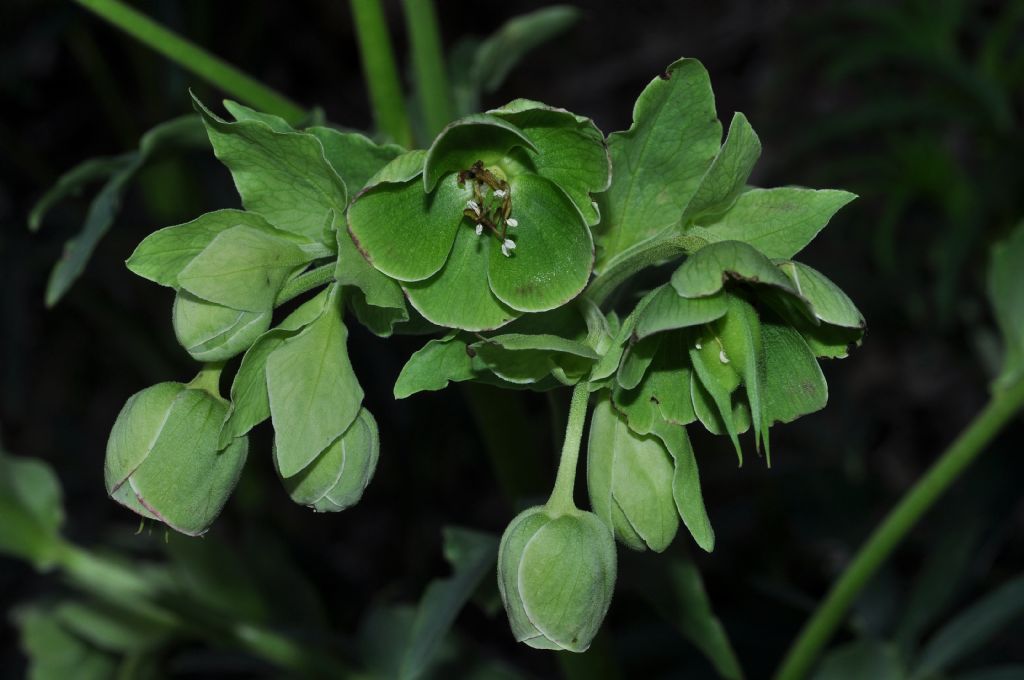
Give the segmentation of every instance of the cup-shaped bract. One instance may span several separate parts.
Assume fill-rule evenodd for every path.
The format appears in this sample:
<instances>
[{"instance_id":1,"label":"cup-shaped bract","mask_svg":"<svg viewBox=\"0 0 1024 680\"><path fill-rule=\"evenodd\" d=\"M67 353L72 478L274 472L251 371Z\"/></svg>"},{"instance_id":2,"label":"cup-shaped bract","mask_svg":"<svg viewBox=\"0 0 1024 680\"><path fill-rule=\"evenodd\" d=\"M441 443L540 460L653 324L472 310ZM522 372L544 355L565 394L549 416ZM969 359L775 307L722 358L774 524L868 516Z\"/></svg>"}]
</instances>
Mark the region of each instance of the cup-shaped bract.
<instances>
[{"instance_id":1,"label":"cup-shaped bract","mask_svg":"<svg viewBox=\"0 0 1024 680\"><path fill-rule=\"evenodd\" d=\"M588 490L594 512L612 528L617 539L629 547L638 550L651 549L660 553L671 543L678 529L679 517L673 494L674 465L662 440L654 435L640 435L631 430L625 418L613 408L610 396L606 392L595 408L591 423L587 459Z\"/></svg>"},{"instance_id":2,"label":"cup-shaped bract","mask_svg":"<svg viewBox=\"0 0 1024 680\"><path fill-rule=\"evenodd\" d=\"M186 535L202 535L220 512L238 480L247 455L247 438L236 438L224 449L219 449L219 436L227 409L227 402L205 390L174 382L163 382L145 389L130 397L116 419L108 441L104 471L106 487L111 498L144 517L157 520Z\"/></svg>"},{"instance_id":3,"label":"cup-shaped bract","mask_svg":"<svg viewBox=\"0 0 1024 680\"><path fill-rule=\"evenodd\" d=\"M239 310L203 300L183 290L176 295L172 313L172 319L176 337L181 345L195 361L208 362L225 361L247 350L263 332L269 329L272 318L272 310L256 311Z\"/></svg>"},{"instance_id":4,"label":"cup-shaped bract","mask_svg":"<svg viewBox=\"0 0 1024 680\"><path fill-rule=\"evenodd\" d=\"M362 408L357 417L344 434L324 450L310 465L294 476L281 479L293 501L312 508L318 512L337 512L356 504L373 477L379 454L379 440L377 424L368 409Z\"/></svg>"},{"instance_id":5,"label":"cup-shaped bract","mask_svg":"<svg viewBox=\"0 0 1024 680\"><path fill-rule=\"evenodd\" d=\"M614 539L608 527L593 513L575 510L562 514L554 514L546 506L538 506L525 511L513 519L502 537L498 559L498 585L513 633L517 640L535 648L583 652L589 647L607 612L614 592L617 565Z\"/></svg>"}]
</instances>

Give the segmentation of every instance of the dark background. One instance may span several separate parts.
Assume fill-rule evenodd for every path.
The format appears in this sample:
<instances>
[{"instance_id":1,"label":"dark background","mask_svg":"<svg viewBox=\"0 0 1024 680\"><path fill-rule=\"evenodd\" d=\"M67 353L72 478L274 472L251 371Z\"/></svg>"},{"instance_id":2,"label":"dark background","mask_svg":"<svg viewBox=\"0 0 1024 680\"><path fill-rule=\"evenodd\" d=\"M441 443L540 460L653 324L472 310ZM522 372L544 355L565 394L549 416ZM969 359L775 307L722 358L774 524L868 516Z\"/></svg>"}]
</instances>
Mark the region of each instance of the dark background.
<instances>
[{"instance_id":1,"label":"dark background","mask_svg":"<svg viewBox=\"0 0 1024 680\"><path fill-rule=\"evenodd\" d=\"M525 96L590 116L606 134L629 126L633 101L648 81L681 55L699 58L711 74L721 119L743 110L760 135L765 150L752 184L846 188L861 194L800 257L844 287L868 318L866 342L850 358L825 364L831 399L825 411L773 430L773 468L751 454L738 470L728 441L695 434L708 508L719 539L714 554L702 554L682 530L669 552L693 556L750 678L766 677L814 604L868 532L986 401L998 344L983 292L987 248L1024 216L1024 142L1020 128L1024 76L1023 3L607 2L583 3L580 24L527 58L486 106ZM29 207L61 173L85 158L131 150L147 128L190 110L189 86L210 103L221 95L70 3L6 0L0 14L0 435L7 451L52 462L65 488L69 536L82 543L129 542L136 521L104 496L102 464L107 433L126 397L151 383L190 378L196 367L175 343L170 322L171 292L130 275L122 262L146 233L214 209L239 205L227 171L203 151L169 159L145 171L79 283L53 310L42 305L47 275L64 242L81 224L86 201L62 204L36 236L25 229ZM259 428L240 489L207 540L239 541L255 525L278 536L316 585L334 630L351 633L372 601L414 601L430 579L444 574L439 528L452 523L500 533L517 508L501 495L473 421L468 393L455 388L394 403L390 387L419 338L380 339L354 329L349 350L382 433L381 465L361 504L339 515L319 516L293 505L273 477L266 426ZM371 124L347 2L222 2L149 0L135 6L304 105L319 105L333 123L364 129ZM853 618L854 629L884 637L925 557L960 522L977 520L968 572L951 584L950 613L1024 568L1021 425L1017 419L913 534L862 599ZM710 677L711 668L640 600L620 587L605 627L622 675ZM503 616L489 618L472 606L461 615L458 629L483 650L544 678L558 674L553 659L513 643ZM445 44L489 34L510 17L547 3L437 3ZM0 557L0 604L7 606L55 591L58 582ZM523 396L537 431L518 434L546 463L538 494L553 480L552 432L544 396ZM1024 637L1010 626L977 659L1024 662ZM13 628L0 619L0 674L20 675L23 662ZM398 3L390 3L393 37L402 56L406 48ZM629 555L640 570L663 557Z\"/></svg>"}]
</instances>

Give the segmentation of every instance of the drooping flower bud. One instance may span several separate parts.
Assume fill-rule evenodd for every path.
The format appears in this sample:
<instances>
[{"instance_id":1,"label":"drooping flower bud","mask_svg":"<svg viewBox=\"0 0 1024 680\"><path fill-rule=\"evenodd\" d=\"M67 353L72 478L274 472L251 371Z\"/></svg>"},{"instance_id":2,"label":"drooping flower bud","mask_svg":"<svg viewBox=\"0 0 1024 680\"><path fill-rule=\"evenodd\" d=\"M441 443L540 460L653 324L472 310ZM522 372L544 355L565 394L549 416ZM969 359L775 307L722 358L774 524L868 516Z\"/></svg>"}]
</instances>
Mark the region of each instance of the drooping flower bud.
<instances>
[{"instance_id":1,"label":"drooping flower bud","mask_svg":"<svg viewBox=\"0 0 1024 680\"><path fill-rule=\"evenodd\" d=\"M606 393L594 410L591 425L587 461L588 490L594 512L614 530L616 538L629 547L638 550L651 549L660 553L670 544L678 530L679 517L673 495L674 466L663 442L655 435L639 435L631 430L625 418L614 410L610 397Z\"/></svg>"},{"instance_id":2,"label":"drooping flower bud","mask_svg":"<svg viewBox=\"0 0 1024 680\"><path fill-rule=\"evenodd\" d=\"M194 360L205 362L224 361L248 349L262 333L269 328L272 318L272 310L258 312L238 310L203 300L185 291L179 291L175 299L172 315L173 325L177 339Z\"/></svg>"},{"instance_id":3,"label":"drooping flower bud","mask_svg":"<svg viewBox=\"0 0 1024 680\"><path fill-rule=\"evenodd\" d=\"M377 426L373 417L367 409L362 407L357 417L341 437L330 445L307 467L296 475L282 480L293 501L312 508L318 512L337 512L356 504L371 480L375 470L379 453L379 439Z\"/></svg>"},{"instance_id":4,"label":"drooping flower bud","mask_svg":"<svg viewBox=\"0 0 1024 680\"><path fill-rule=\"evenodd\" d=\"M544 505L525 510L512 521L502 537L498 560L498 584L515 639L535 648L583 652L589 647L608 610L614 590L616 575L616 556L614 540L608 527L593 513L577 510L554 516Z\"/></svg>"},{"instance_id":5,"label":"drooping flower bud","mask_svg":"<svg viewBox=\"0 0 1024 680\"><path fill-rule=\"evenodd\" d=\"M163 382L145 389L129 398L113 426L107 447L105 465L106 488L111 498L144 517L155 519L184 534L199 535L206 531L218 515L237 482L247 456L247 438L234 439L226 448L218 450L219 435L227 409L227 402L201 387L174 382Z\"/></svg>"}]
</instances>

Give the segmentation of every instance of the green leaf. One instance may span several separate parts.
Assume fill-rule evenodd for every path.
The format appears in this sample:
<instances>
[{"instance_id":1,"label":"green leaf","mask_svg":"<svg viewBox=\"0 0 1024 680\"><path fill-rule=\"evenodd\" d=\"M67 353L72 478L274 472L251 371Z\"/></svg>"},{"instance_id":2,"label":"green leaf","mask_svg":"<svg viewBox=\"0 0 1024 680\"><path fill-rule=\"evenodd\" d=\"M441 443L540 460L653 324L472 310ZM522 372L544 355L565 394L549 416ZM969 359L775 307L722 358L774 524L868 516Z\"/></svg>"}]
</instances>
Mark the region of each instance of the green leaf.
<instances>
[{"instance_id":1,"label":"green leaf","mask_svg":"<svg viewBox=\"0 0 1024 680\"><path fill-rule=\"evenodd\" d=\"M777 264L779 268L791 279L800 296L806 300L814 317L821 322L839 327L863 330L866 324L863 316L845 293L829 279L815 269L796 261L788 261Z\"/></svg>"},{"instance_id":2,"label":"green leaf","mask_svg":"<svg viewBox=\"0 0 1024 680\"><path fill-rule=\"evenodd\" d=\"M125 263L133 273L163 286L178 287L177 277L180 272L194 259L220 234L235 227L244 226L274 236L284 237L288 233L276 230L264 218L254 213L238 210L218 210L203 215L187 223L164 228L154 232L143 240Z\"/></svg>"},{"instance_id":3,"label":"green leaf","mask_svg":"<svg viewBox=\"0 0 1024 680\"><path fill-rule=\"evenodd\" d=\"M554 108L531 100L517 99L500 108L487 112L512 123L529 137L538 150L536 154L528 154L535 172L551 181L564 191L583 215L588 225L594 225L600 218L591 194L606 190L611 180L611 164L603 135L590 119L575 115L563 109Z\"/></svg>"},{"instance_id":4,"label":"green leaf","mask_svg":"<svg viewBox=\"0 0 1024 680\"><path fill-rule=\"evenodd\" d=\"M79 196L89 184L110 178L126 167L131 165L137 155L134 151L119 156L94 158L84 161L59 177L57 181L34 205L28 215L28 229L34 233L39 230L45 217L51 209L65 199Z\"/></svg>"},{"instance_id":5,"label":"green leaf","mask_svg":"<svg viewBox=\"0 0 1024 680\"><path fill-rule=\"evenodd\" d=\"M812 676L812 680L861 680L868 677L874 680L902 680L907 677L903 664L894 646L873 640L858 640L841 646L829 652L824 658L816 673Z\"/></svg>"},{"instance_id":6,"label":"green leaf","mask_svg":"<svg viewBox=\"0 0 1024 680\"><path fill-rule=\"evenodd\" d=\"M177 281L180 286L200 298L236 309L259 312L273 309L275 300L287 278L310 259L298 246L287 240L247 226L235 226L217 235L202 252L190 261L178 274Z\"/></svg>"},{"instance_id":7,"label":"green leaf","mask_svg":"<svg viewBox=\"0 0 1024 680\"><path fill-rule=\"evenodd\" d=\"M46 304L51 307L59 301L81 274L99 242L109 229L119 210L123 193L134 176L152 158L169 148L190 148L205 146L198 120L190 115L171 120L154 127L141 137L138 151L110 159L106 169L110 170L109 179L90 204L83 227L77 235L66 243L63 254L51 273L46 292ZM30 216L30 226L39 224L48 208L78 187L72 182L99 177L101 167L93 166L77 166L67 177L68 183L62 187L58 183L57 194L45 196ZM99 166L107 165L100 161Z\"/></svg>"},{"instance_id":8,"label":"green leaf","mask_svg":"<svg viewBox=\"0 0 1024 680\"><path fill-rule=\"evenodd\" d=\"M674 464L673 489L673 498L680 517L699 547L708 552L714 551L715 535L703 499L696 459L685 427L661 422L655 425L654 432L665 444Z\"/></svg>"},{"instance_id":9,"label":"green leaf","mask_svg":"<svg viewBox=\"0 0 1024 680\"><path fill-rule=\"evenodd\" d=\"M950 621L931 637L921 650L913 667L913 676L918 679L939 675L980 648L994 636L1024 616L1024 576L1018 576L984 596Z\"/></svg>"},{"instance_id":10,"label":"green leaf","mask_svg":"<svg viewBox=\"0 0 1024 680\"><path fill-rule=\"evenodd\" d=\"M273 351L282 345L285 340L295 335L321 316L327 305L330 291L325 289L299 307L276 327L266 332L247 350L235 375L230 392L231 408L221 433L220 446L225 446L233 439L247 433L252 428L271 416L266 374L267 359Z\"/></svg>"},{"instance_id":11,"label":"green leaf","mask_svg":"<svg viewBox=\"0 0 1024 680\"><path fill-rule=\"evenodd\" d=\"M429 670L457 616L481 583L484 577L491 573L497 558L498 541L493 535L457 527L444 527L444 554L452 569L452 575L445 579L436 579L428 585L418 605L415 618L407 645L401 655L401 665L398 677L404 680L415 680Z\"/></svg>"},{"instance_id":12,"label":"green leaf","mask_svg":"<svg viewBox=\"0 0 1024 680\"><path fill-rule=\"evenodd\" d=\"M10 457L0 449L0 553L29 561L38 569L47 569L53 565L61 542L60 531L64 518L61 487L57 478L50 466L41 460Z\"/></svg>"},{"instance_id":13,"label":"green leaf","mask_svg":"<svg viewBox=\"0 0 1024 680\"><path fill-rule=\"evenodd\" d=\"M37 607L15 611L14 620L20 630L21 648L29 659L29 669L26 677L30 680L60 680L64 678L74 678L78 680L108 680L115 676L116 663L113 657L103 653L69 632L61 625L53 614Z\"/></svg>"},{"instance_id":14,"label":"green leaf","mask_svg":"<svg viewBox=\"0 0 1024 680\"><path fill-rule=\"evenodd\" d=\"M636 550L650 549L659 553L667 548L678 530L679 516L673 497L673 466L663 441L659 437L638 435L628 425L625 419L614 410L609 394L605 392L593 410L587 453L587 477L589 494L594 512L609 526L623 543Z\"/></svg>"},{"instance_id":15,"label":"green leaf","mask_svg":"<svg viewBox=\"0 0 1024 680\"><path fill-rule=\"evenodd\" d=\"M518 312L507 306L498 299L487 284L489 239L476 236L471 228L458 229L452 249L444 266L437 274L423 281L405 283L404 290L411 305L427 320L439 326L475 331L493 330L502 326L518 316Z\"/></svg>"},{"instance_id":16,"label":"green leaf","mask_svg":"<svg viewBox=\"0 0 1024 680\"><path fill-rule=\"evenodd\" d=\"M354 505L360 500L375 471L379 454L379 436L376 422L368 410L361 408L356 418L340 438L332 443L310 464L294 476L283 478L282 482L294 502L310 507L319 512L338 512Z\"/></svg>"},{"instance_id":17,"label":"green leaf","mask_svg":"<svg viewBox=\"0 0 1024 680\"><path fill-rule=\"evenodd\" d=\"M432 192L442 177L469 169L478 160L483 160L485 165L503 158L515 146L537 152L535 145L520 129L500 118L485 114L473 114L447 125L434 141L427 153L423 168L423 187L426 192Z\"/></svg>"},{"instance_id":18,"label":"green leaf","mask_svg":"<svg viewBox=\"0 0 1024 680\"><path fill-rule=\"evenodd\" d=\"M790 258L799 252L824 228L839 209L856 198L856 194L835 190L816 190L792 187L769 189L753 189L740 195L730 209L716 221L703 223L687 232L711 242L740 241L755 247L769 258Z\"/></svg>"},{"instance_id":19,"label":"green leaf","mask_svg":"<svg viewBox=\"0 0 1024 680\"><path fill-rule=\"evenodd\" d=\"M824 408L828 397L827 384L815 356L799 333L788 326L766 323L762 325L762 341L764 350L765 376L763 395L765 415L769 424L776 422L789 423L802 416Z\"/></svg>"},{"instance_id":20,"label":"green leaf","mask_svg":"<svg viewBox=\"0 0 1024 680\"><path fill-rule=\"evenodd\" d=\"M1024 267L1024 223L1020 223L1007 239L993 247L988 277L988 288L989 300L1004 343L1004 354L1002 368L995 382L996 389L1007 389L1024 378L1024 288L1020 281L1020 274Z\"/></svg>"},{"instance_id":21,"label":"green leaf","mask_svg":"<svg viewBox=\"0 0 1024 680\"><path fill-rule=\"evenodd\" d=\"M677 224L719 149L722 131L715 110L714 99L708 74L698 60L682 59L669 66L665 73L651 81L638 98L634 107L632 124L628 131L614 133L607 138L613 169L611 187L599 200L603 217L598 238L600 249L597 270L601 272L610 259L629 248Z\"/></svg>"},{"instance_id":22,"label":"green leaf","mask_svg":"<svg viewBox=\"0 0 1024 680\"><path fill-rule=\"evenodd\" d=\"M448 386L449 382L471 380L475 376L471 358L466 341L453 332L444 338L431 340L423 347L412 355L400 372L394 387L394 395L396 399L402 399L422 391L438 391Z\"/></svg>"},{"instance_id":23,"label":"green leaf","mask_svg":"<svg viewBox=\"0 0 1024 680\"><path fill-rule=\"evenodd\" d=\"M529 52L563 32L580 18L580 9L567 5L555 5L520 15L509 20L464 58L468 62L468 68L464 68L452 78L460 112L471 113L478 110L480 93L492 93L500 87L509 73ZM454 66L461 65L452 60Z\"/></svg>"},{"instance_id":24,"label":"green leaf","mask_svg":"<svg viewBox=\"0 0 1024 680\"><path fill-rule=\"evenodd\" d=\"M276 461L281 475L286 478L295 475L316 459L319 454L347 430L359 412L363 391L357 380L347 355L347 330L341 317L339 288L335 286L329 293L323 314L296 335L287 338L266 358L266 376L271 414L275 432Z\"/></svg>"},{"instance_id":25,"label":"green leaf","mask_svg":"<svg viewBox=\"0 0 1024 680\"><path fill-rule=\"evenodd\" d=\"M672 275L671 283L680 296L689 298L702 297L712 295L723 289L727 282L736 280L753 284L772 286L798 297L798 292L788 277L784 274L763 254L750 245L737 241L721 241L702 248L688 258Z\"/></svg>"},{"instance_id":26,"label":"green leaf","mask_svg":"<svg viewBox=\"0 0 1024 680\"><path fill-rule=\"evenodd\" d=\"M177 340L195 361L206 362L224 361L248 349L259 336L269 329L273 312L269 309L259 312L242 311L205 301L181 290L176 296L172 312L172 320Z\"/></svg>"},{"instance_id":27,"label":"green leaf","mask_svg":"<svg viewBox=\"0 0 1024 680\"><path fill-rule=\"evenodd\" d=\"M728 210L743 190L751 172L761 153L760 141L744 115L738 112L734 116L725 142L702 179L696 191L683 211L681 220L683 224L704 223L705 219L716 216Z\"/></svg>"},{"instance_id":28,"label":"green leaf","mask_svg":"<svg viewBox=\"0 0 1024 680\"><path fill-rule=\"evenodd\" d=\"M634 336L641 339L663 331L696 326L712 322L724 316L728 307L726 295L720 292L708 296L693 298L681 297L672 286L666 284L656 289L656 293L637 320Z\"/></svg>"},{"instance_id":29,"label":"green leaf","mask_svg":"<svg viewBox=\"0 0 1024 680\"><path fill-rule=\"evenodd\" d=\"M478 357L496 376L511 383L524 384L538 382L552 374L561 381L573 384L586 374L599 355L586 344L551 335L502 334L482 340L471 345L467 349Z\"/></svg>"},{"instance_id":30,"label":"green leaf","mask_svg":"<svg viewBox=\"0 0 1024 680\"><path fill-rule=\"evenodd\" d=\"M275 132L283 133L294 132L294 129L285 119L273 114L260 112L229 99L222 100L224 107L238 122L247 121L257 121L263 123L269 127Z\"/></svg>"},{"instance_id":31,"label":"green leaf","mask_svg":"<svg viewBox=\"0 0 1024 680\"><path fill-rule=\"evenodd\" d=\"M655 336L646 338L629 346L624 353L616 378L618 385L626 389L633 389L640 383L658 351L662 340L662 336Z\"/></svg>"},{"instance_id":32,"label":"green leaf","mask_svg":"<svg viewBox=\"0 0 1024 680\"><path fill-rule=\"evenodd\" d=\"M229 168L246 209L260 214L276 227L325 244L333 244L335 237L324 230L330 211L343 215L348 203L347 190L344 183L325 158L323 147L317 138L309 134L294 132L276 132L264 122L250 120L230 123L216 116L193 96L195 107L202 117L216 156Z\"/></svg>"},{"instance_id":33,"label":"green leaf","mask_svg":"<svg viewBox=\"0 0 1024 680\"><path fill-rule=\"evenodd\" d=\"M690 561L671 557L664 568L664 575L646 573L643 582L637 584L645 597L662 616L670 623L712 663L719 676L728 680L742 680L743 676L740 664L723 625L713 611L698 568Z\"/></svg>"},{"instance_id":34,"label":"green leaf","mask_svg":"<svg viewBox=\"0 0 1024 680\"><path fill-rule=\"evenodd\" d=\"M402 147L394 144L379 145L360 133L339 131L329 127L310 127L305 131L320 140L327 160L344 182L349 191L356 193L365 186L374 175L396 158L406 152ZM422 158L417 165L422 169Z\"/></svg>"},{"instance_id":35,"label":"green leaf","mask_svg":"<svg viewBox=\"0 0 1024 680\"><path fill-rule=\"evenodd\" d=\"M124 654L155 649L166 642L172 630L169 626L104 603L99 602L70 600L57 605L53 612L55 619L70 632L100 649L107 651Z\"/></svg>"},{"instance_id":36,"label":"green leaf","mask_svg":"<svg viewBox=\"0 0 1024 680\"><path fill-rule=\"evenodd\" d=\"M504 256L498 239L486 238L490 255L487 279L496 297L513 309L526 312L546 311L561 306L578 295L586 285L593 267L594 247L590 232L579 213L563 192L549 180L529 172L510 179L514 215L520 226L509 230L508 236L517 245L510 257Z\"/></svg>"},{"instance_id":37,"label":"green leaf","mask_svg":"<svg viewBox=\"0 0 1024 680\"><path fill-rule=\"evenodd\" d=\"M427 150L411 150L398 156L375 173L365 184L363 191L382 183L405 183L421 175L427 155Z\"/></svg>"},{"instance_id":38,"label":"green leaf","mask_svg":"<svg viewBox=\"0 0 1024 680\"><path fill-rule=\"evenodd\" d=\"M729 433L730 426L723 417L723 412L727 414L732 426L738 435L745 434L751 424L750 409L744 396L737 392L732 393L727 401L723 401L721 405L715 400L695 374L691 374L691 393L695 415L708 432L715 435L725 435Z\"/></svg>"},{"instance_id":39,"label":"green leaf","mask_svg":"<svg viewBox=\"0 0 1024 680\"><path fill-rule=\"evenodd\" d=\"M648 293L638 301L633 310L621 324L616 332L611 345L595 366L591 373L590 380L593 390L598 388L599 384L616 373L627 344L632 336L637 322L646 307L658 292L657 289Z\"/></svg>"},{"instance_id":40,"label":"green leaf","mask_svg":"<svg viewBox=\"0 0 1024 680\"><path fill-rule=\"evenodd\" d=\"M456 233L463 224L468 225L463 213L473 192L467 187L459 185L454 175L440 183L432 194L425 193L419 181L411 180L403 184L380 184L363 192L351 206L348 216L349 228L358 248L377 269L390 277L404 281L418 281L429 278L440 270L449 256Z\"/></svg>"}]
</instances>

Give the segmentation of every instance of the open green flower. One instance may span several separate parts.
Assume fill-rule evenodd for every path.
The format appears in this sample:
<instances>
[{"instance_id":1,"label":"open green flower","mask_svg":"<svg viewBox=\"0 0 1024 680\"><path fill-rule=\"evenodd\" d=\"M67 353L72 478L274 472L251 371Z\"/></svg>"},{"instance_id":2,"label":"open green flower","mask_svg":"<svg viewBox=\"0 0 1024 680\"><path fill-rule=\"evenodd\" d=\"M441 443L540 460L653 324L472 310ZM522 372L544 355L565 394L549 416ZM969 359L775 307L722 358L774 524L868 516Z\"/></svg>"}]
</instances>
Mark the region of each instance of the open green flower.
<instances>
[{"instance_id":1,"label":"open green flower","mask_svg":"<svg viewBox=\"0 0 1024 680\"><path fill-rule=\"evenodd\" d=\"M600 217L590 195L606 189L609 181L609 161L601 132L588 119L532 101L518 99L499 109L458 120L443 130L427 152L413 151L398 157L371 179L348 211L349 230L364 256L381 272L400 282L411 304L431 323L473 331L498 328L523 313L544 311L560 307L580 293L591 275L595 250L590 228Z\"/></svg>"}]
</instances>

